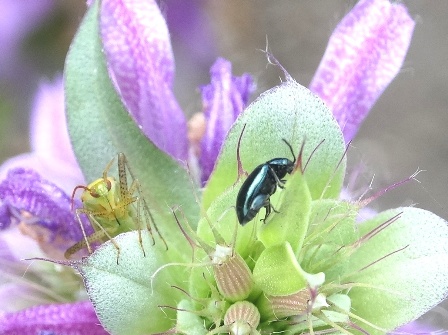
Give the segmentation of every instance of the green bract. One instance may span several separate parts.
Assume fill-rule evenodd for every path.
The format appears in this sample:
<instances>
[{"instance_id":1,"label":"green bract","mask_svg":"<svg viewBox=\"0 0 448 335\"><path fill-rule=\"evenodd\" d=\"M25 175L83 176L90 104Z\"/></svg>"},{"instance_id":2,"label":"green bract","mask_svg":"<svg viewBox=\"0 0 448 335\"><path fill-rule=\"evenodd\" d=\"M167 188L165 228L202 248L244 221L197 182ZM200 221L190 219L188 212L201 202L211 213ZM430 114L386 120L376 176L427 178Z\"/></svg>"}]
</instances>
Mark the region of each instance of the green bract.
<instances>
[{"instance_id":1,"label":"green bract","mask_svg":"<svg viewBox=\"0 0 448 335\"><path fill-rule=\"evenodd\" d=\"M105 328L109 330L114 334L143 334L150 332L162 331L170 327L171 319L175 317L175 312L169 309L165 310L160 309L158 305L169 305L174 306L182 297L181 291L173 289L171 285L183 285L182 280L174 271L161 271L158 276L153 276L161 264L165 264L177 259L182 259L174 248L166 252L163 245L154 247L146 231L143 235L143 244L149 251L144 258L135 232L118 235L115 239L121 249L119 264L117 264L115 247L110 243L105 244L91 256L75 266L86 279L85 283L91 299L95 302L97 315L104 324ZM111 253L115 253L115 259L110 257Z\"/></svg>"},{"instance_id":2,"label":"green bract","mask_svg":"<svg viewBox=\"0 0 448 335\"><path fill-rule=\"evenodd\" d=\"M275 332L292 333L315 331L359 334L358 327L371 334L382 334L416 318L443 299L448 289L448 228L446 222L433 214L417 208L403 208L384 212L361 224L357 223L359 204L338 200L345 172L345 147L342 134L329 109L315 96L288 76L285 82L263 94L243 112L229 132L213 173L204 190L200 212L187 172L159 150L140 132L124 109L108 77L98 32L98 4L91 7L71 47L65 70L67 106L70 132L77 157L89 181L101 176L101 168L118 152L124 152L141 183L146 199L169 246L168 252L159 242L153 246L145 231L143 241L146 257L142 254L136 231L120 235L114 240L120 245L121 255L117 265L116 250L110 242L105 243L91 256L73 265L83 275L88 292L103 326L112 334L147 334L159 332L187 334L254 334ZM263 224L264 210L245 226L239 226L234 208L237 194L246 176L238 173L238 162L248 174L258 165L275 157L290 157L289 149L281 139L287 139L299 157L295 171L286 177L286 185L270 198L275 210Z\"/></svg>"}]
</instances>

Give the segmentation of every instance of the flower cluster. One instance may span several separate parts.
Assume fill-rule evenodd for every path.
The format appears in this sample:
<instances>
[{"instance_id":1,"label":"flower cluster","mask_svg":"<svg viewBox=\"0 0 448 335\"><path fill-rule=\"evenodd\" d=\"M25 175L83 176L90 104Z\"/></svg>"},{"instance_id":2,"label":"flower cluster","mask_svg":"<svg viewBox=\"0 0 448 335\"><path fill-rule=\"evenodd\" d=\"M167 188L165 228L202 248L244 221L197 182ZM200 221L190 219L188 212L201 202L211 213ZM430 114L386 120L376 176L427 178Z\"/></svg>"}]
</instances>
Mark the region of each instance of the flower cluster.
<instances>
[{"instance_id":1,"label":"flower cluster","mask_svg":"<svg viewBox=\"0 0 448 335\"><path fill-rule=\"evenodd\" d=\"M49 100L58 102L55 109L37 108L33 133L34 152L5 163L1 171L5 179L0 184L0 257L5 281L1 287L0 334L150 334L218 334L305 333L384 334L413 321L443 299L448 291L446 243L448 238L448 226L442 218L419 208L401 208L384 211L359 224L359 214L367 202L341 200L346 164L347 146L376 100L400 69L411 39L414 23L403 5L383 0L361 0L337 27L309 89L300 85L284 70L285 81L247 105L254 86L250 75L232 76L230 62L219 58L211 68L211 83L202 88L203 115L189 135L186 120L172 92L174 64L167 26L155 1L105 0L92 3L72 44L65 66L65 102L61 102L62 81L56 83ZM239 224L235 207L236 197L249 173L273 157L288 157L294 166L283 181L258 173L247 190L254 195L269 193L267 200L251 203L254 211L271 209L270 215L260 214L243 226ZM70 187L84 184L77 162L88 180L104 182L103 195L95 193L93 183L82 187L86 193L76 206L88 214L91 227L71 213ZM82 248L90 241L103 243L91 255L75 261L61 261L64 251L77 241ZM153 222L147 229L125 232L110 227L121 221L117 213L123 209L132 229L142 228L146 212ZM37 241L40 249L14 255L10 244L26 239L18 231ZM108 163L119 151L125 154L129 166L119 165L119 184L112 177L114 170ZM52 262L35 261L28 272L17 259L26 257L50 258ZM103 211L90 210L87 206L100 204L103 196L109 200ZM273 191L262 191L257 187L265 182L275 187ZM37 303L19 297L24 293L39 299ZM47 129L50 117L44 111L59 116ZM420 332L417 326L408 325L404 332ZM80 273L86 288L85 292L74 270ZM201 190L192 180L198 180L205 187ZM133 182L124 181L128 172ZM65 123L70 131L71 149ZM121 190L113 194L111 185Z\"/></svg>"}]
</instances>

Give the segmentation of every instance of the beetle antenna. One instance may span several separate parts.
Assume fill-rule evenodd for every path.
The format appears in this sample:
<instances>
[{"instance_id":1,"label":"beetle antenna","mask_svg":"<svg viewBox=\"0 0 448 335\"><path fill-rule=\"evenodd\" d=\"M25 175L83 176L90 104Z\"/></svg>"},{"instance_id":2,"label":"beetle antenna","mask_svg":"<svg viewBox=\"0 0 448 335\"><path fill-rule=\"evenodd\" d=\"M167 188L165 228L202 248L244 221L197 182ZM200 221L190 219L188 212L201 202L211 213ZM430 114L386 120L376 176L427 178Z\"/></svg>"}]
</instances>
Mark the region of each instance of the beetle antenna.
<instances>
[{"instance_id":1,"label":"beetle antenna","mask_svg":"<svg viewBox=\"0 0 448 335\"><path fill-rule=\"evenodd\" d=\"M282 139L286 144L289 148L293 157L293 161L294 165L296 161L296 157L295 155L292 147L290 143L285 140L287 139L282 138Z\"/></svg>"}]
</instances>

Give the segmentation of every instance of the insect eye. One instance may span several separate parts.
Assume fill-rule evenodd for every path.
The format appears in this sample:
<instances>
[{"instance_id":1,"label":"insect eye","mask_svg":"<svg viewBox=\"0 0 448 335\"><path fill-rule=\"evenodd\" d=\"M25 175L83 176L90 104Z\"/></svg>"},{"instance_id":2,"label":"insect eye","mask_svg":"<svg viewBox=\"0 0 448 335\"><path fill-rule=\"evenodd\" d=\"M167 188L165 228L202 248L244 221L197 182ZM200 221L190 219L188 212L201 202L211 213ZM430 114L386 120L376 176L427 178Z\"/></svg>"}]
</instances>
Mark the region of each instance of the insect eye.
<instances>
[{"instance_id":1,"label":"insect eye","mask_svg":"<svg viewBox=\"0 0 448 335\"><path fill-rule=\"evenodd\" d=\"M95 198L99 198L100 196L96 191L92 190L90 190L90 195Z\"/></svg>"},{"instance_id":2,"label":"insect eye","mask_svg":"<svg viewBox=\"0 0 448 335\"><path fill-rule=\"evenodd\" d=\"M106 179L106 186L108 191L112 190L111 189L111 181L108 179Z\"/></svg>"}]
</instances>

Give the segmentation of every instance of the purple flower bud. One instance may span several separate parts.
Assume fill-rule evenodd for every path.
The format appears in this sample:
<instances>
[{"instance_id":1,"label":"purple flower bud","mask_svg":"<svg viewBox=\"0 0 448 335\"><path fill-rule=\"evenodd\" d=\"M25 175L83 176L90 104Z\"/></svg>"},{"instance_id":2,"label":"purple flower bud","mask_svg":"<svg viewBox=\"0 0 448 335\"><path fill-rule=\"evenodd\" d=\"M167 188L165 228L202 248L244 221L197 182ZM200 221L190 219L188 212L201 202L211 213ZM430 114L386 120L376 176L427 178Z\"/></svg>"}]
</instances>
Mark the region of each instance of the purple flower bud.
<instances>
[{"instance_id":1,"label":"purple flower bud","mask_svg":"<svg viewBox=\"0 0 448 335\"><path fill-rule=\"evenodd\" d=\"M207 180L212 171L220 149L228 131L238 116L247 105L250 94L254 88L252 77L248 74L244 74L240 77L232 76L231 67L231 63L225 59L219 58L210 69L211 79L211 83L201 88L204 115L206 120L206 130L201 142L200 164L202 168L202 174L201 179L203 183Z\"/></svg>"}]
</instances>

